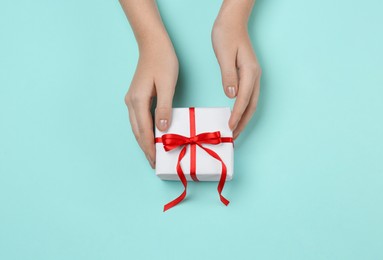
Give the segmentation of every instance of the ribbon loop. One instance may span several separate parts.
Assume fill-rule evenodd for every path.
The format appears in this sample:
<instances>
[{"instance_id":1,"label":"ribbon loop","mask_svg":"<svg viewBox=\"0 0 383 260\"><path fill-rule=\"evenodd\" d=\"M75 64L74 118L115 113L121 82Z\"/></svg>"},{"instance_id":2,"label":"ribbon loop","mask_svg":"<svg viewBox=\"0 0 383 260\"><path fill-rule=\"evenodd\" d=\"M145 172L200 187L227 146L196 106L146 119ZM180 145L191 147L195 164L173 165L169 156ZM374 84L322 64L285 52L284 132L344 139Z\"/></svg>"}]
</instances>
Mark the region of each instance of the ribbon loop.
<instances>
[{"instance_id":1,"label":"ribbon loop","mask_svg":"<svg viewBox=\"0 0 383 260\"><path fill-rule=\"evenodd\" d=\"M218 144L222 142L221 139L220 131L215 131L217 132L212 132L202 133L198 135L189 138L189 137L184 136L176 134L164 134L161 138L163 145L165 150L168 151L172 150L180 146L192 144Z\"/></svg>"}]
</instances>

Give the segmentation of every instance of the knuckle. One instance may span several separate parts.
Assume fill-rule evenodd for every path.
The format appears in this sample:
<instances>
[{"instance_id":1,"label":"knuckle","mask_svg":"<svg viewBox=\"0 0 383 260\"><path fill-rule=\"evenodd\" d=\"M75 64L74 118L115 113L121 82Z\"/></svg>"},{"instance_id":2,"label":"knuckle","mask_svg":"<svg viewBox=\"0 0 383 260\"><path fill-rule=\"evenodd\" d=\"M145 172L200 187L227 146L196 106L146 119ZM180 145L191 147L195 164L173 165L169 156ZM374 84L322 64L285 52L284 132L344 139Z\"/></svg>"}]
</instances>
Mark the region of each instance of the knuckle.
<instances>
[{"instance_id":1,"label":"knuckle","mask_svg":"<svg viewBox=\"0 0 383 260\"><path fill-rule=\"evenodd\" d=\"M249 69L252 73L257 74L259 70L259 65L255 63L251 63L253 64L249 65Z\"/></svg>"},{"instance_id":2,"label":"knuckle","mask_svg":"<svg viewBox=\"0 0 383 260\"><path fill-rule=\"evenodd\" d=\"M134 92L135 93L131 93L130 96L130 103L134 106L140 103L143 99L144 98L140 93Z\"/></svg>"},{"instance_id":3,"label":"knuckle","mask_svg":"<svg viewBox=\"0 0 383 260\"><path fill-rule=\"evenodd\" d=\"M140 124L138 127L138 135L140 136L144 136L146 131L145 130ZM143 140L144 142L144 139Z\"/></svg>"},{"instance_id":4,"label":"knuckle","mask_svg":"<svg viewBox=\"0 0 383 260\"><path fill-rule=\"evenodd\" d=\"M251 63L245 66L244 71L247 71L245 72L249 73L255 77L260 76L261 74L261 69L260 65L256 62L252 63Z\"/></svg>"},{"instance_id":5,"label":"knuckle","mask_svg":"<svg viewBox=\"0 0 383 260\"><path fill-rule=\"evenodd\" d=\"M124 101L127 107L129 107L131 103L131 98L129 93L127 93L124 97Z\"/></svg>"}]
</instances>

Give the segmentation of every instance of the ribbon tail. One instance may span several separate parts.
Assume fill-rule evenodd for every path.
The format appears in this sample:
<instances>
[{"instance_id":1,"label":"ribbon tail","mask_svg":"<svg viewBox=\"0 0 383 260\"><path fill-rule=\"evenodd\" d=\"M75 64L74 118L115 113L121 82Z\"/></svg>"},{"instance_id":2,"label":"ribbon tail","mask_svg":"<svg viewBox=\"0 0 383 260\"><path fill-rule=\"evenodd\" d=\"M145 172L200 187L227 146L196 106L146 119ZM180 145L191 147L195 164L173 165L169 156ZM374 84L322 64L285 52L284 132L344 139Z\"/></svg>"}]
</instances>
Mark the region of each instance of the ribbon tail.
<instances>
[{"instance_id":1,"label":"ribbon tail","mask_svg":"<svg viewBox=\"0 0 383 260\"><path fill-rule=\"evenodd\" d=\"M186 196L186 187L184 184L184 190L181 195L172 201L164 205L164 209L163 210L164 212L170 209L180 203Z\"/></svg>"},{"instance_id":2,"label":"ribbon tail","mask_svg":"<svg viewBox=\"0 0 383 260\"><path fill-rule=\"evenodd\" d=\"M225 164L219 155L212 150L202 146L203 145L197 144L210 155L214 158L221 162L222 167L220 179L217 188L218 192L221 202L226 206L231 202L225 198L222 194L223 189L226 181L227 172L227 168Z\"/></svg>"},{"instance_id":3,"label":"ribbon tail","mask_svg":"<svg viewBox=\"0 0 383 260\"><path fill-rule=\"evenodd\" d=\"M178 159L177 168L177 172L178 176L184 187L184 191L175 199L168 203L164 205L164 212L175 206L181 202L183 201L186 196L187 192L187 181L180 164L181 160L182 160L186 153L186 146L184 146L179 155Z\"/></svg>"}]
</instances>

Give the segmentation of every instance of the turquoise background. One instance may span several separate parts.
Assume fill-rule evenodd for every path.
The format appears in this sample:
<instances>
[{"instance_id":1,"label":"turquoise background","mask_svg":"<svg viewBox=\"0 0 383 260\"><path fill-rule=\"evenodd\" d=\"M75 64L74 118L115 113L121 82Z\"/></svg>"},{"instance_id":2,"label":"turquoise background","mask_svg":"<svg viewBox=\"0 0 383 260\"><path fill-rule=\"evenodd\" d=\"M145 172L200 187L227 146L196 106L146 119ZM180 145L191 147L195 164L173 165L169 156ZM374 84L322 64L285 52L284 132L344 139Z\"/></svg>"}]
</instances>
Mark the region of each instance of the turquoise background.
<instances>
[{"instance_id":1,"label":"turquoise background","mask_svg":"<svg viewBox=\"0 0 383 260\"><path fill-rule=\"evenodd\" d=\"M250 33L263 70L260 104L254 119L236 144L235 179L225 187L224 195L232 201L226 208L218 200L215 183L190 183L188 200L166 213L161 212L163 205L183 191L180 183L160 181L151 170L132 135L123 98L133 74L138 56L135 40L118 1L96 0L35 0L0 0L0 259L50 259L342 259L383 259L382 245L383 239L383 169L382 154L383 70L382 1L374 0L353 3L349 1L259 0L250 20ZM160 0L159 6L180 59L180 74L174 106L228 106L233 104L223 95L219 69L211 46L210 31L222 1L194 1Z\"/></svg>"}]
</instances>

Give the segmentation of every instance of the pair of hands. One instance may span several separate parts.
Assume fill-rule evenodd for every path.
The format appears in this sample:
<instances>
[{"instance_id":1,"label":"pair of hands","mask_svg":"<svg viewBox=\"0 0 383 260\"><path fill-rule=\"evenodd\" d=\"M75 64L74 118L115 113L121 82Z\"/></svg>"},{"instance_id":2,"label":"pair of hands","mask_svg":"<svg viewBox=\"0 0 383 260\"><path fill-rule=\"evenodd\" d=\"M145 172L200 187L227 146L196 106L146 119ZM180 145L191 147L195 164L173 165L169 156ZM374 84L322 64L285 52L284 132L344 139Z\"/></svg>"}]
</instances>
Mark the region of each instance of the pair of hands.
<instances>
[{"instance_id":1,"label":"pair of hands","mask_svg":"<svg viewBox=\"0 0 383 260\"><path fill-rule=\"evenodd\" d=\"M153 98L157 96L157 106L155 112L155 124L159 130L166 131L171 124L172 104L179 68L178 60L171 41L166 40L140 49L140 55L135 74L125 98L125 102L128 108L130 121L135 138L146 156L152 168L155 168L155 147L151 109ZM256 109L260 88L261 70L250 41L247 29L247 21L235 21L219 15L216 20L212 32L212 44L221 70L224 92L230 98L236 98L228 126L232 129L234 138L238 136L250 120Z\"/></svg>"}]
</instances>

